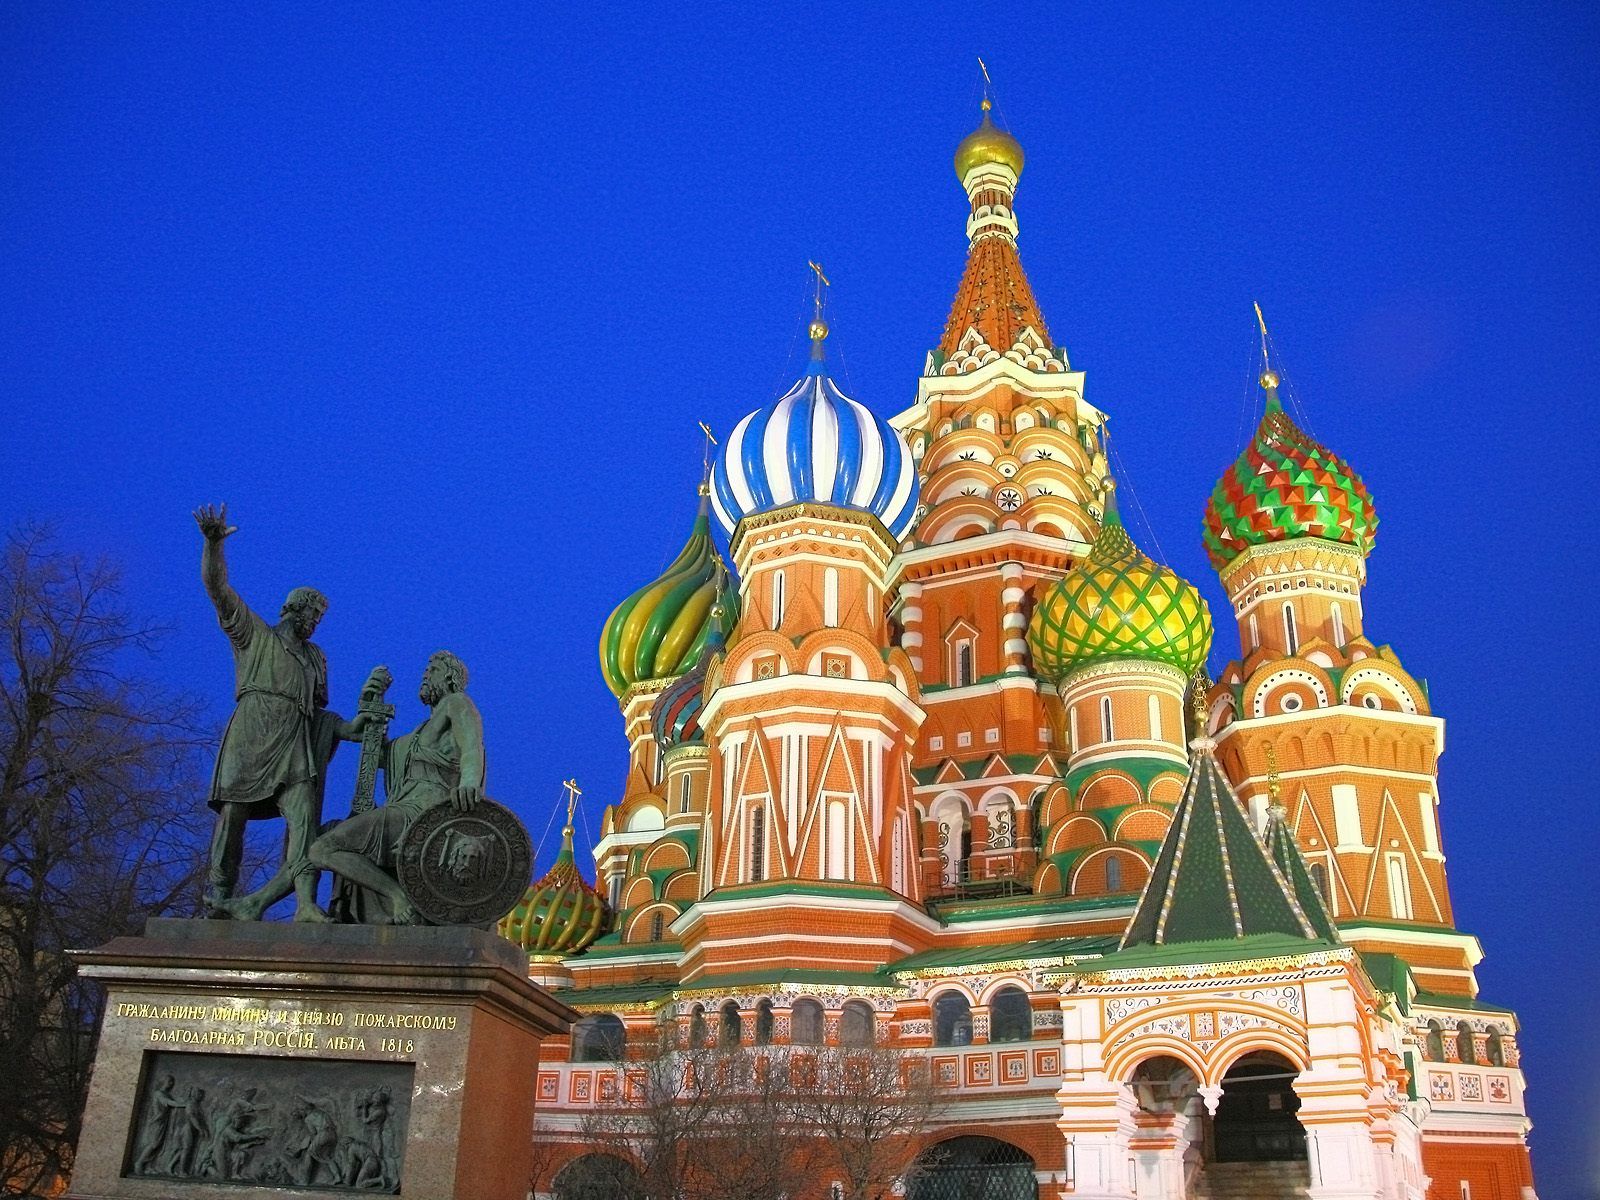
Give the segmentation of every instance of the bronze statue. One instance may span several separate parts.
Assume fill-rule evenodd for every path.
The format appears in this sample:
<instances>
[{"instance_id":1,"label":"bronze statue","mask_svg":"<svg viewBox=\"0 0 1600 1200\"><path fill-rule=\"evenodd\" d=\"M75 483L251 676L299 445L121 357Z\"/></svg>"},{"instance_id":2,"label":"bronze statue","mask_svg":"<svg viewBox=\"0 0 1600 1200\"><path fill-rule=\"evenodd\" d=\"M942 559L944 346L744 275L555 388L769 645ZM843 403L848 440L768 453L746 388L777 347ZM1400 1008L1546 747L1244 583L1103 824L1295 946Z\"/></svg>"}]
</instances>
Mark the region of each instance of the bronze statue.
<instances>
[{"instance_id":1,"label":"bronze statue","mask_svg":"<svg viewBox=\"0 0 1600 1200\"><path fill-rule=\"evenodd\" d=\"M416 909L395 874L400 842L419 816L442 805L451 805L459 812L471 811L482 799L485 764L481 718L478 709L466 693L467 669L457 656L441 650L429 658L418 696L433 711L415 731L382 745L388 801L380 807L355 813L318 838L309 848L310 863L343 877L334 901L335 918L352 922L406 924L419 920ZM365 704L387 683L387 671L375 669L362 695Z\"/></svg>"},{"instance_id":2,"label":"bronze statue","mask_svg":"<svg viewBox=\"0 0 1600 1200\"><path fill-rule=\"evenodd\" d=\"M327 709L327 667L324 653L310 640L327 607L326 597L314 589L300 586L288 594L276 625L270 625L248 607L228 583L223 544L235 531L223 507L203 507L193 513L204 539L202 578L234 655L236 707L225 732L212 779L209 804L218 813L211 848L207 908L210 915L258 920L267 908L293 891L296 896L295 920L327 921L316 903L317 876L307 854L320 826L324 772L338 741L359 741L366 716L349 723ZM235 897L246 823L280 816L286 821L284 858L273 878L248 896Z\"/></svg>"}]
</instances>

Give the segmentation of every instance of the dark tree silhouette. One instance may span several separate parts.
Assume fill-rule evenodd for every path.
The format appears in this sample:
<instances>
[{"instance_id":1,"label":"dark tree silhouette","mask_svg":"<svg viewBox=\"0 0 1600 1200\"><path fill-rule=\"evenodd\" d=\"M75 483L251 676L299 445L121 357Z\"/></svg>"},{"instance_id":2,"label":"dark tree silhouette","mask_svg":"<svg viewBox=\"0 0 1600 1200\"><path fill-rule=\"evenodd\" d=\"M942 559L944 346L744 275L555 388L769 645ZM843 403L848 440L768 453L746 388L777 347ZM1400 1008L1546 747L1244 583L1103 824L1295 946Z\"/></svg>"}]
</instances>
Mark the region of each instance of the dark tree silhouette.
<instances>
[{"instance_id":1,"label":"dark tree silhouette","mask_svg":"<svg viewBox=\"0 0 1600 1200\"><path fill-rule=\"evenodd\" d=\"M45 529L28 526L9 535L0 558L0 949L0 1195L31 1196L56 1192L70 1168L100 1015L99 991L78 980L66 951L96 945L120 934L138 932L146 916L190 914L196 909L206 823L198 785L199 749L206 740L196 705L142 676L160 630L129 615L121 600L118 574L111 566L61 552Z\"/></svg>"}]
</instances>

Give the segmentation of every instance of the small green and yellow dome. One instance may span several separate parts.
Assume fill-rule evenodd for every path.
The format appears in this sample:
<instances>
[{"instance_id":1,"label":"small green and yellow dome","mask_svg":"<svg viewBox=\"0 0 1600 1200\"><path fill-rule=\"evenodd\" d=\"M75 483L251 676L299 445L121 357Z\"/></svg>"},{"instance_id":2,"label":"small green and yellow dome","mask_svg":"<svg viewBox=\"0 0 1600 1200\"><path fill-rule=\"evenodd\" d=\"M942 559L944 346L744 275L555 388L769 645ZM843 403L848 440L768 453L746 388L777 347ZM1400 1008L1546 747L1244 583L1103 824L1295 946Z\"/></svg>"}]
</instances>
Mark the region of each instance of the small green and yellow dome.
<instances>
[{"instance_id":1,"label":"small green and yellow dome","mask_svg":"<svg viewBox=\"0 0 1600 1200\"><path fill-rule=\"evenodd\" d=\"M619 697L639 681L674 678L695 664L715 628L724 638L737 622L738 597L710 535L709 496L703 488L699 510L687 543L663 575L633 593L614 610L603 626L599 646L602 672L609 689ZM720 594L720 612L714 612Z\"/></svg>"},{"instance_id":2,"label":"small green and yellow dome","mask_svg":"<svg viewBox=\"0 0 1600 1200\"><path fill-rule=\"evenodd\" d=\"M981 105L983 114L980 126L960 142L954 154L954 164L958 180L964 182L968 173L978 166L997 163L1006 166L1019 178L1024 165L1024 154L1020 143L1011 135L993 124L990 115L990 102L985 98Z\"/></svg>"},{"instance_id":3,"label":"small green and yellow dome","mask_svg":"<svg viewBox=\"0 0 1600 1200\"><path fill-rule=\"evenodd\" d=\"M555 862L545 876L528 888L519 902L497 925L498 933L533 956L562 957L579 953L604 932L609 914L605 899L581 877L575 859L572 840L573 829L570 823L563 829L563 846Z\"/></svg>"},{"instance_id":4,"label":"small green and yellow dome","mask_svg":"<svg viewBox=\"0 0 1600 1200\"><path fill-rule=\"evenodd\" d=\"M1038 604L1030 621L1029 640L1036 674L1057 683L1074 670L1093 661L1128 658L1166 663L1188 676L1205 662L1213 629L1208 608L1198 591L1174 572L1155 563L1138 550L1124 528L1113 501L1109 505L1089 557L1048 590Z\"/></svg>"}]
</instances>

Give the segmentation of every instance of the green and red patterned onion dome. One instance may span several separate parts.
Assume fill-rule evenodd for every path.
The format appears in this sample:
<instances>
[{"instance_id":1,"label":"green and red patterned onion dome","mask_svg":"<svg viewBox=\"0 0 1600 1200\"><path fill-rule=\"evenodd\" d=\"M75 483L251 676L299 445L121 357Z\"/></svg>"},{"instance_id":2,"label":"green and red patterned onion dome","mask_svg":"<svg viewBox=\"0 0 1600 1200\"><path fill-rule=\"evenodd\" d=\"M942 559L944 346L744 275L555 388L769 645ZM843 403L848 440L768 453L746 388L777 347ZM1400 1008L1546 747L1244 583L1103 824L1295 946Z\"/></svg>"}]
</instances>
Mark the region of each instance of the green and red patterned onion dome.
<instances>
[{"instance_id":1,"label":"green and red patterned onion dome","mask_svg":"<svg viewBox=\"0 0 1600 1200\"><path fill-rule=\"evenodd\" d=\"M1220 570L1252 546L1311 536L1352 546L1365 555L1371 551L1378 521L1372 499L1364 483L1347 462L1303 432L1284 411L1278 397L1278 376L1268 369L1260 379L1267 394L1266 411L1249 446L1220 478L1205 509L1203 539L1212 565Z\"/></svg>"},{"instance_id":2,"label":"green and red patterned onion dome","mask_svg":"<svg viewBox=\"0 0 1600 1200\"><path fill-rule=\"evenodd\" d=\"M697 515L688 542L663 575L633 593L614 610L603 626L599 645L602 672L609 689L619 697L640 681L677 677L697 662L712 636L725 637L737 621L738 597L711 539L708 494L703 490Z\"/></svg>"},{"instance_id":3,"label":"green and red patterned onion dome","mask_svg":"<svg viewBox=\"0 0 1600 1200\"><path fill-rule=\"evenodd\" d=\"M519 902L497 925L498 933L533 956L560 957L579 953L604 932L608 915L606 902L601 895L582 878L573 853L572 826L563 829L563 846L555 862L545 876L528 888Z\"/></svg>"},{"instance_id":4,"label":"green and red patterned onion dome","mask_svg":"<svg viewBox=\"0 0 1600 1200\"><path fill-rule=\"evenodd\" d=\"M703 691L710 660L723 644L721 632L714 619L714 631L699 662L665 689L656 700L651 712L652 732L662 752L678 746L703 743L704 735L700 720L704 700Z\"/></svg>"},{"instance_id":5,"label":"green and red patterned onion dome","mask_svg":"<svg viewBox=\"0 0 1600 1200\"><path fill-rule=\"evenodd\" d=\"M1137 549L1122 524L1114 503L1108 503L1103 523L1087 559L1050 588L1036 606L1029 627L1029 642L1037 675L1058 682L1077 668L1100 660L1133 659L1165 663L1189 676L1206 661L1213 629L1208 608L1198 591L1174 572L1152 561Z\"/></svg>"}]
</instances>

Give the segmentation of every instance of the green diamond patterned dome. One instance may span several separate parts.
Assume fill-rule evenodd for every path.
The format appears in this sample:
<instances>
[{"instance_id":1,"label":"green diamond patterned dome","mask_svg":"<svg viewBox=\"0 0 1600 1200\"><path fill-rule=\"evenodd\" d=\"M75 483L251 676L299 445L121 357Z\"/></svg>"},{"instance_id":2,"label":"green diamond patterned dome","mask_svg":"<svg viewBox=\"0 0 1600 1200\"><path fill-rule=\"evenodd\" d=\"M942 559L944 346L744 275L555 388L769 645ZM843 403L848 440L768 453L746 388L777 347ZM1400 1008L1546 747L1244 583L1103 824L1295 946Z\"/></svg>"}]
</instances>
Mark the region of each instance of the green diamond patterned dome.
<instances>
[{"instance_id":1,"label":"green diamond patterned dome","mask_svg":"<svg viewBox=\"0 0 1600 1200\"><path fill-rule=\"evenodd\" d=\"M1129 658L1166 663L1189 676L1206 660L1213 629L1208 607L1195 588L1173 572L1141 554L1123 527L1114 505L1109 506L1089 558L1048 590L1035 609L1028 632L1035 670L1040 676L1058 682L1076 668L1096 660Z\"/></svg>"},{"instance_id":2,"label":"green diamond patterned dome","mask_svg":"<svg viewBox=\"0 0 1600 1200\"><path fill-rule=\"evenodd\" d=\"M1212 565L1219 570L1252 546L1311 536L1352 546L1365 554L1372 548L1378 521L1372 499L1364 483L1346 461L1310 437L1283 411L1277 395L1278 376L1269 371L1261 379L1267 394L1266 411L1249 446L1221 477L1205 509L1203 539Z\"/></svg>"}]
</instances>

